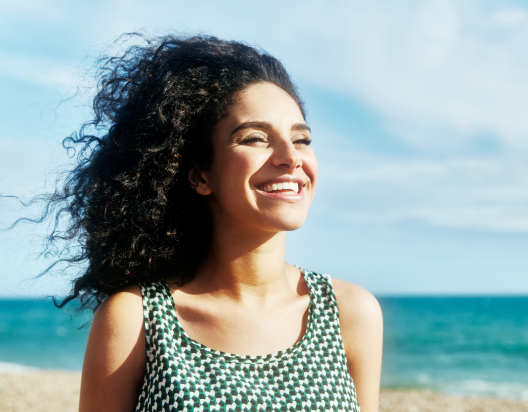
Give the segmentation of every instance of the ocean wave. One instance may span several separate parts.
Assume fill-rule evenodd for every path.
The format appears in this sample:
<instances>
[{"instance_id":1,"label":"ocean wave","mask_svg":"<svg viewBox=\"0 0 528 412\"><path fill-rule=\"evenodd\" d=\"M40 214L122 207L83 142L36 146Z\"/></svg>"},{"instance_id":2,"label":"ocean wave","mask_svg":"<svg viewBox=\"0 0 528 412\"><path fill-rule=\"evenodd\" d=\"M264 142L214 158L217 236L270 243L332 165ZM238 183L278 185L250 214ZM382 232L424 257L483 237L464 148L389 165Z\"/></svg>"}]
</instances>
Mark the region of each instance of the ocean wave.
<instances>
[{"instance_id":1,"label":"ocean wave","mask_svg":"<svg viewBox=\"0 0 528 412\"><path fill-rule=\"evenodd\" d=\"M469 395L483 397L487 397L487 396L513 400L528 400L528 384L505 381L496 382L474 379L455 382L444 383L437 386L441 391L460 395Z\"/></svg>"},{"instance_id":2,"label":"ocean wave","mask_svg":"<svg viewBox=\"0 0 528 412\"><path fill-rule=\"evenodd\" d=\"M528 401L528 382L525 378L518 381L511 380L473 379L461 379L459 380L436 376L424 372L411 376L384 376L382 379L382 388L399 389L425 389L454 395L474 397L491 397L509 400L515 400Z\"/></svg>"},{"instance_id":3,"label":"ocean wave","mask_svg":"<svg viewBox=\"0 0 528 412\"><path fill-rule=\"evenodd\" d=\"M40 369L28 366L10 362L0 362L0 373L11 373L22 374L38 370Z\"/></svg>"}]
</instances>

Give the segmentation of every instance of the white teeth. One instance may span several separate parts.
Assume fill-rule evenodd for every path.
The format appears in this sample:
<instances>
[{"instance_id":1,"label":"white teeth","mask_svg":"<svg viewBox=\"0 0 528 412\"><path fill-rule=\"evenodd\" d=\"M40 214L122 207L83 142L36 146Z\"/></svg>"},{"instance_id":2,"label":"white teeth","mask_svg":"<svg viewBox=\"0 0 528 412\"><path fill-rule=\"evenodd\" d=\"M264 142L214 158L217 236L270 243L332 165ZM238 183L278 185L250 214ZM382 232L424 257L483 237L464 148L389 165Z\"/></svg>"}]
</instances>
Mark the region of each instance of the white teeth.
<instances>
[{"instance_id":1,"label":"white teeth","mask_svg":"<svg viewBox=\"0 0 528 412\"><path fill-rule=\"evenodd\" d=\"M299 191L299 185L298 183L290 182L285 182L283 183L271 184L263 186L262 189L263 190L267 192L271 192L281 190L290 190L294 192L294 193L298 193Z\"/></svg>"}]
</instances>

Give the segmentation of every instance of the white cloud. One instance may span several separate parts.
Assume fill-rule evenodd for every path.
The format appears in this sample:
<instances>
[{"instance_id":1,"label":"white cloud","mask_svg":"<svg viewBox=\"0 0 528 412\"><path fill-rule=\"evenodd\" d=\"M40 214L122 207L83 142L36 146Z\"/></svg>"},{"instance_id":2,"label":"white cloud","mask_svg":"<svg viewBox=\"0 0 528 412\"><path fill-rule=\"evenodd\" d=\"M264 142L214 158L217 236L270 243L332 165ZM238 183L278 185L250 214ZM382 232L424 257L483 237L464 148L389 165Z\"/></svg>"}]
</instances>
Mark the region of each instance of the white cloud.
<instances>
[{"instance_id":1,"label":"white cloud","mask_svg":"<svg viewBox=\"0 0 528 412\"><path fill-rule=\"evenodd\" d=\"M62 170L71 167L72 161L67 155L66 151L61 147L59 142L44 141L40 138L12 138L5 136L0 136L0 194L21 196L26 199L45 189L51 190L57 173ZM3 212L0 207L0 222Z\"/></svg>"},{"instance_id":2,"label":"white cloud","mask_svg":"<svg viewBox=\"0 0 528 412\"><path fill-rule=\"evenodd\" d=\"M10 53L2 50L2 57L0 60L0 75L18 79L31 83L54 87L59 86L65 86L70 87L75 84L76 80L73 76L73 66L55 59L47 57L35 56L19 53Z\"/></svg>"},{"instance_id":3,"label":"white cloud","mask_svg":"<svg viewBox=\"0 0 528 412\"><path fill-rule=\"evenodd\" d=\"M4 28L8 23L16 23L17 18L32 19L44 19L51 20L55 24L57 17L67 15L67 10L68 2L64 0L57 0L45 2L42 2L38 0L20 0L15 2L7 1L2 1L2 19Z\"/></svg>"},{"instance_id":4,"label":"white cloud","mask_svg":"<svg viewBox=\"0 0 528 412\"><path fill-rule=\"evenodd\" d=\"M499 25L510 27L519 28L522 30L528 30L528 14L525 10L517 9L507 9L505 10L500 10L496 12L492 15L492 21Z\"/></svg>"},{"instance_id":5,"label":"white cloud","mask_svg":"<svg viewBox=\"0 0 528 412\"><path fill-rule=\"evenodd\" d=\"M354 93L385 117L388 127L402 137L420 146L429 147L452 145L459 139L470 139L480 135L495 136L508 146L528 148L528 123L525 119L528 112L528 45L528 15L525 10L503 8L487 9L477 1L460 2L455 0L403 1L395 2L380 0L369 2L352 1L342 2L331 7L320 7L315 14L311 6L298 10L301 34L288 44L295 58L312 80L341 93Z\"/></svg>"},{"instance_id":6,"label":"white cloud","mask_svg":"<svg viewBox=\"0 0 528 412\"><path fill-rule=\"evenodd\" d=\"M317 194L316 213L336 213L346 220L364 224L393 224L416 221L435 226L484 230L528 233L528 164L523 157L510 155L492 158L483 157L438 159L407 159L369 155L359 153L351 154L332 152L321 152L321 184Z\"/></svg>"}]
</instances>

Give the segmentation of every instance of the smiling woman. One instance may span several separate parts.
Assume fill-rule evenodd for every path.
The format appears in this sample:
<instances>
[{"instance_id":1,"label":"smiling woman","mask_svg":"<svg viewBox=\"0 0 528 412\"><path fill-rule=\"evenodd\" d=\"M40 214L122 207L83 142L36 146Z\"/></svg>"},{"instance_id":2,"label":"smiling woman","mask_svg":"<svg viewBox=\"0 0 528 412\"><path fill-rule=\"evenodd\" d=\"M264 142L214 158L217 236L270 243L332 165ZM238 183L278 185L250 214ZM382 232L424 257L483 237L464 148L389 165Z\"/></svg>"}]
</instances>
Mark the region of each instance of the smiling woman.
<instances>
[{"instance_id":1,"label":"smiling woman","mask_svg":"<svg viewBox=\"0 0 528 412\"><path fill-rule=\"evenodd\" d=\"M70 225L60 238L80 241L82 253L65 260L71 263L87 262L87 269L75 281L71 295L63 303L79 298L82 304L96 306L83 365L80 411L212 410L217 411L303 411L310 410L357 411L370 412L377 410L381 360L382 322L378 303L368 292L354 285L293 266L284 261L286 232L303 226L317 185L317 164L302 103L284 67L273 57L242 44L209 37L182 38L172 36L149 41L146 47L132 46L121 56L102 59L98 92L94 101L95 117L67 142L84 145L76 168L70 174L63 190L49 200L69 213Z\"/></svg>"},{"instance_id":2,"label":"smiling woman","mask_svg":"<svg viewBox=\"0 0 528 412\"><path fill-rule=\"evenodd\" d=\"M297 101L277 85L267 82L259 82L238 93L237 101L231 108L228 115L217 123L212 129L211 138L214 150L214 160L209 170L201 172L199 177L192 171L190 178L193 188L201 195L214 195L209 198L209 204L213 217L213 222L223 222L228 226L213 230L213 233L225 233L236 226L254 231L274 232L298 229L304 222L315 191L317 168L315 156L310 147L310 132Z\"/></svg>"}]
</instances>

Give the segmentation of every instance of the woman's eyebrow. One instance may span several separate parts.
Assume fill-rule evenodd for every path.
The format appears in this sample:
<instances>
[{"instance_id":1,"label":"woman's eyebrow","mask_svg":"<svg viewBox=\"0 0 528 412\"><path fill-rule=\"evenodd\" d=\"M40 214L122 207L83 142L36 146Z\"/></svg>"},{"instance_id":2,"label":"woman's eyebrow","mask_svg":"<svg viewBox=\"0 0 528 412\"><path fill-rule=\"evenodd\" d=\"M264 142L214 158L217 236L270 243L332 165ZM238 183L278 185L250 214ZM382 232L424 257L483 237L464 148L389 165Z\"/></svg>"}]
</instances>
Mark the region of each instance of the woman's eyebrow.
<instances>
[{"instance_id":1,"label":"woman's eyebrow","mask_svg":"<svg viewBox=\"0 0 528 412\"><path fill-rule=\"evenodd\" d=\"M296 123L292 125L291 131L307 131L311 132L311 130L309 126L305 123Z\"/></svg>"},{"instance_id":2,"label":"woman's eyebrow","mask_svg":"<svg viewBox=\"0 0 528 412\"><path fill-rule=\"evenodd\" d=\"M254 121L252 122L246 122L241 124L234 129L231 134L232 135L242 130L250 128L263 129L272 129L273 127L271 123L264 121ZM291 128L291 131L311 131L310 127L305 123L294 123Z\"/></svg>"},{"instance_id":3,"label":"woman's eyebrow","mask_svg":"<svg viewBox=\"0 0 528 412\"><path fill-rule=\"evenodd\" d=\"M253 121L251 122L246 122L241 124L234 129L231 134L232 135L242 130L250 128L263 129L272 129L272 127L271 123L264 121Z\"/></svg>"}]
</instances>

